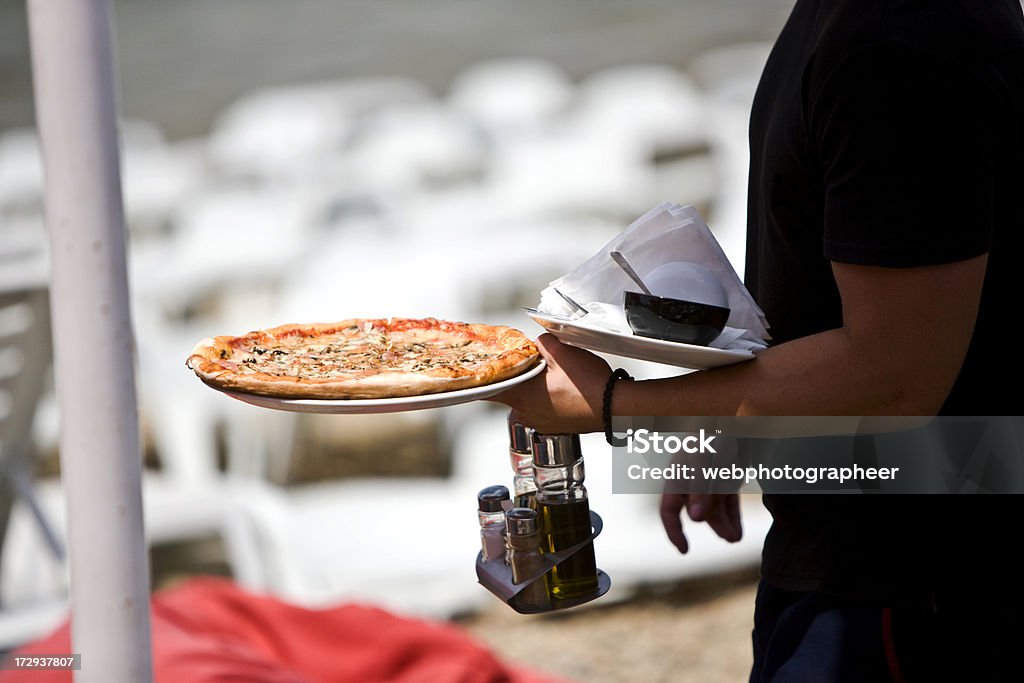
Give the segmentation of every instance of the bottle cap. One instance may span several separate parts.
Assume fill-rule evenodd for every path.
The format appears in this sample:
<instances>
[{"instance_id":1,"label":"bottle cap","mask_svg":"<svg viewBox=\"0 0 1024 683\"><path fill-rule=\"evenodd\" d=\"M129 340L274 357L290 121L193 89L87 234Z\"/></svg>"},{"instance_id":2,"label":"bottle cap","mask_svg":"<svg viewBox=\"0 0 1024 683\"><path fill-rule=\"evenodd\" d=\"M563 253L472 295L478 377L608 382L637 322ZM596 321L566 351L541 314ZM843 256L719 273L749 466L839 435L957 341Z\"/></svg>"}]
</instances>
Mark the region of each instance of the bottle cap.
<instances>
[{"instance_id":1,"label":"bottle cap","mask_svg":"<svg viewBox=\"0 0 1024 683\"><path fill-rule=\"evenodd\" d=\"M579 434L541 434L535 432L533 436L533 446L534 464L543 467L569 466L582 458Z\"/></svg>"},{"instance_id":2,"label":"bottle cap","mask_svg":"<svg viewBox=\"0 0 1024 683\"><path fill-rule=\"evenodd\" d=\"M538 515L536 511L529 508L517 507L509 509L506 513L506 527L507 531L510 536L520 536L532 534L538 532Z\"/></svg>"},{"instance_id":3,"label":"bottle cap","mask_svg":"<svg viewBox=\"0 0 1024 683\"><path fill-rule=\"evenodd\" d=\"M532 453L532 447L531 445L533 429L512 420L512 415L510 411L508 418L508 427L510 446L511 450L521 453Z\"/></svg>"},{"instance_id":4,"label":"bottle cap","mask_svg":"<svg viewBox=\"0 0 1024 683\"><path fill-rule=\"evenodd\" d=\"M510 496L509 489L503 485L492 485L481 490L478 494L478 509L482 512L500 512L504 509L503 502L510 500Z\"/></svg>"}]
</instances>

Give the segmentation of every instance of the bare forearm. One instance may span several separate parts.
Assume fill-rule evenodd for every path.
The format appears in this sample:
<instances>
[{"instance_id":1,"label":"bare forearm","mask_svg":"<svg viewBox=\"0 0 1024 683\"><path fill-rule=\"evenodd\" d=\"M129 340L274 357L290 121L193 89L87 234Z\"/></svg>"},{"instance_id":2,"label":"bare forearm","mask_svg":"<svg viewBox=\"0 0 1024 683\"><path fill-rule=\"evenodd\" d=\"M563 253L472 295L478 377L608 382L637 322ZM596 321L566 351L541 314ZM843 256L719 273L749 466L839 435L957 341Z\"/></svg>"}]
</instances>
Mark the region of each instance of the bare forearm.
<instances>
[{"instance_id":1,"label":"bare forearm","mask_svg":"<svg viewBox=\"0 0 1024 683\"><path fill-rule=\"evenodd\" d=\"M755 361L673 378L619 384L614 392L613 413L620 415L903 415L934 413L946 391L946 377L931 381L935 386L927 391L928 374L917 374L913 365L886 358L882 352L865 351L845 329L835 329L783 344L762 352Z\"/></svg>"},{"instance_id":2,"label":"bare forearm","mask_svg":"<svg viewBox=\"0 0 1024 683\"><path fill-rule=\"evenodd\" d=\"M843 300L843 326L772 347L750 362L668 379L618 383L613 391L612 414L624 416L665 415L679 416L786 415L936 415L959 374L972 336L987 260L986 256L955 263L904 269L832 264ZM610 370L602 358L568 346L544 334L537 341L548 362L548 372L501 395L498 399L512 407L518 418L542 432L584 432L602 429L603 395Z\"/></svg>"},{"instance_id":3,"label":"bare forearm","mask_svg":"<svg viewBox=\"0 0 1024 683\"><path fill-rule=\"evenodd\" d=\"M844 327L804 337L766 350L755 361L670 379L625 384L614 391L613 414L627 415L934 415L940 408L958 375L972 336L987 259L984 255L966 261L904 270L832 264L843 300Z\"/></svg>"}]
</instances>

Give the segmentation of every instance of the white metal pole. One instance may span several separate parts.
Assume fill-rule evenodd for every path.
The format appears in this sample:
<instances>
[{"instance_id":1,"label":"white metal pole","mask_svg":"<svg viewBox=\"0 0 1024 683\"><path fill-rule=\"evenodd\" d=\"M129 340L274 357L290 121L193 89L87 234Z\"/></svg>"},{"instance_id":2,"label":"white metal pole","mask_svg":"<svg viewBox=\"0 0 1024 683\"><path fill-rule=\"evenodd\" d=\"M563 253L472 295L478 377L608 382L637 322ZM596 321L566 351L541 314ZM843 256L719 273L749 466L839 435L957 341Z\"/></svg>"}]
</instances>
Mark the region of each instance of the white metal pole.
<instances>
[{"instance_id":1,"label":"white metal pole","mask_svg":"<svg viewBox=\"0 0 1024 683\"><path fill-rule=\"evenodd\" d=\"M56 381L61 418L61 462L68 524L71 589L73 651L82 655L82 668L75 679L78 683L145 683L152 680L148 592L148 567L143 532L140 446L133 364L134 348L127 287L125 229L120 183L111 0L27 0L37 121L41 139L46 183L45 207L51 245L51 298Z\"/></svg>"}]
</instances>

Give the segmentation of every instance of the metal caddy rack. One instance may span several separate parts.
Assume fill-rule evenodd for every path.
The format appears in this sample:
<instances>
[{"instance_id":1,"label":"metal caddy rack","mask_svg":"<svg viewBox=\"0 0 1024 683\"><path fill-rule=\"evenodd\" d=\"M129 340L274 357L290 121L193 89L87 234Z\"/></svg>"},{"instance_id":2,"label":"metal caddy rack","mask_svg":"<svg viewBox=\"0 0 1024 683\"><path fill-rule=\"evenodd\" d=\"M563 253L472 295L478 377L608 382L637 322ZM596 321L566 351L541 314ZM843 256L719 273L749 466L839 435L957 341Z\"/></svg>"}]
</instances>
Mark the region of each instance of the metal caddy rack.
<instances>
[{"instance_id":1,"label":"metal caddy rack","mask_svg":"<svg viewBox=\"0 0 1024 683\"><path fill-rule=\"evenodd\" d=\"M592 593L576 598L551 600L550 606L543 609L530 608L519 604L517 597L526 587L537 581L544 581L546 576L552 569L578 552L593 541L603 530L603 521L596 512L590 510L590 518L593 531L590 537L564 550L542 555L543 567L534 574L517 584L513 583L511 569L501 557L484 562L482 552L478 553L476 561L476 570L478 582L520 614L535 614L568 609L594 600L607 593L611 585L611 578L601 569L597 569L598 589Z\"/></svg>"}]
</instances>

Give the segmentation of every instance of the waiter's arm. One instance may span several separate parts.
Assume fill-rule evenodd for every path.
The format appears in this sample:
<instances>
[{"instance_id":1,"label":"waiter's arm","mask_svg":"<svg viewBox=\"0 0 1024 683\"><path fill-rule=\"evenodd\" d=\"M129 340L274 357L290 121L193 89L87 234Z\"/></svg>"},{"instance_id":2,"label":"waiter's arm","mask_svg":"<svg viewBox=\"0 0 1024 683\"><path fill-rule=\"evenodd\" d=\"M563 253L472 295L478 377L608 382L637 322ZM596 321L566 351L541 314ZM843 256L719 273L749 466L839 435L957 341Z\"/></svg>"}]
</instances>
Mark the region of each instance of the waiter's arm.
<instances>
[{"instance_id":1,"label":"waiter's arm","mask_svg":"<svg viewBox=\"0 0 1024 683\"><path fill-rule=\"evenodd\" d=\"M833 270L843 303L843 326L775 346L762 352L755 361L668 379L617 383L613 397L613 415L933 415L938 411L957 377L973 333L987 261L986 255L954 263L910 268L889 268L833 263ZM522 422L545 432L584 432L601 430L601 401L609 370L604 361L590 353L564 345L546 334L539 341L550 368L545 374L498 397L514 409Z\"/></svg>"}]
</instances>

